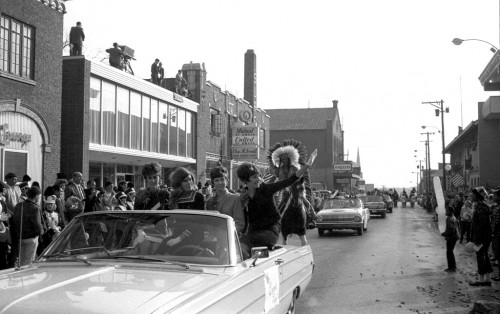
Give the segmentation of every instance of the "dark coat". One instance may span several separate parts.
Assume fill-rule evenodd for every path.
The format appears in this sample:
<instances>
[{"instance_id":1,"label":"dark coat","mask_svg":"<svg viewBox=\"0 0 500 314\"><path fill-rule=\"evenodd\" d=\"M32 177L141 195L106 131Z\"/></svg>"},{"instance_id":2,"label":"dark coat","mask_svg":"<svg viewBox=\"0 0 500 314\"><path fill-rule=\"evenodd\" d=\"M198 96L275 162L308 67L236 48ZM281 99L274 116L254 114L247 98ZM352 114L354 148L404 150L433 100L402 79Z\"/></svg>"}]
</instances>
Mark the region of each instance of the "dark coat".
<instances>
[{"instance_id":1,"label":"dark coat","mask_svg":"<svg viewBox=\"0 0 500 314\"><path fill-rule=\"evenodd\" d=\"M489 206L483 202L478 202L475 209L473 213L471 229L472 231L472 242L477 245L484 244L486 245L490 243L492 239L492 231L490 221L490 216L491 212Z\"/></svg>"},{"instance_id":2,"label":"dark coat","mask_svg":"<svg viewBox=\"0 0 500 314\"><path fill-rule=\"evenodd\" d=\"M83 29L83 28L75 26L71 28L70 35L70 43L73 44L79 44L81 45L85 39L85 35Z\"/></svg>"}]
</instances>

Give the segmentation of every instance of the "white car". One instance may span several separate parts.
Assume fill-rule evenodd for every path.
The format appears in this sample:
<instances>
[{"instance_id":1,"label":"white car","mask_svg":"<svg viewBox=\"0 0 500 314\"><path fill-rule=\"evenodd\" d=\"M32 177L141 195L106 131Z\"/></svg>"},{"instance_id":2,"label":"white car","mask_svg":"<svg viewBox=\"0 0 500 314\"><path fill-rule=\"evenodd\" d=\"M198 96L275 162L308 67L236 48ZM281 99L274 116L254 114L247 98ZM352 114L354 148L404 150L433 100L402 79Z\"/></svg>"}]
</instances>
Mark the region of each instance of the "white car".
<instances>
[{"instance_id":1,"label":"white car","mask_svg":"<svg viewBox=\"0 0 500 314\"><path fill-rule=\"evenodd\" d=\"M370 212L364 208L363 203L359 198L346 198L344 199L334 198L325 199L323 205L323 209L317 213L318 217L316 223L319 236L323 236L326 230L332 231L335 229L352 229L356 231L358 235L363 235L363 232L367 230L370 217Z\"/></svg>"}]
</instances>

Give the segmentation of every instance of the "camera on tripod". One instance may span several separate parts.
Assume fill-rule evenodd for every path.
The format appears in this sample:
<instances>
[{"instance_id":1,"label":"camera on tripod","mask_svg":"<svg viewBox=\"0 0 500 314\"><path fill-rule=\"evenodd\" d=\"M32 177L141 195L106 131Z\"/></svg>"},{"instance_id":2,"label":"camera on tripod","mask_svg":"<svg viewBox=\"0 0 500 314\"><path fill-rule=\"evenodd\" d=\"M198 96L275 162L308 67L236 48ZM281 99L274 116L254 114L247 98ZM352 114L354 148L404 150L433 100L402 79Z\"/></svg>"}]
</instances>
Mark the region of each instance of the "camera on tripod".
<instances>
[{"instance_id":1,"label":"camera on tripod","mask_svg":"<svg viewBox=\"0 0 500 314\"><path fill-rule=\"evenodd\" d=\"M123 45L118 45L118 46L122 51L122 58L123 56L122 63L122 67L121 65L122 70L131 74L134 75L134 73L130 64L130 60L136 60L134 56L135 51L131 48L127 46Z\"/></svg>"}]
</instances>

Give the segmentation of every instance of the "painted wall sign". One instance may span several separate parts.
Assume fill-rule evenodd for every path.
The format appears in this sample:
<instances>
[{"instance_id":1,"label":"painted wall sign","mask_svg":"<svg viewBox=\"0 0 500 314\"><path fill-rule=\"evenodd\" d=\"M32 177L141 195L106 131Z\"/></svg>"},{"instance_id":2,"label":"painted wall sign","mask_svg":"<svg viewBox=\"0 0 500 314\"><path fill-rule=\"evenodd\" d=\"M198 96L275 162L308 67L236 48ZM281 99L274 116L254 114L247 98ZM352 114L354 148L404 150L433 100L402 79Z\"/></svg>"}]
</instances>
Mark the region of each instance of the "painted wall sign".
<instances>
[{"instance_id":1,"label":"painted wall sign","mask_svg":"<svg viewBox=\"0 0 500 314\"><path fill-rule=\"evenodd\" d=\"M23 146L30 142L31 142L31 134L22 133L18 132L12 132L7 129L9 128L8 124L2 124L4 125L0 125L0 144L3 145L8 145L11 141L16 142L21 142Z\"/></svg>"}]
</instances>

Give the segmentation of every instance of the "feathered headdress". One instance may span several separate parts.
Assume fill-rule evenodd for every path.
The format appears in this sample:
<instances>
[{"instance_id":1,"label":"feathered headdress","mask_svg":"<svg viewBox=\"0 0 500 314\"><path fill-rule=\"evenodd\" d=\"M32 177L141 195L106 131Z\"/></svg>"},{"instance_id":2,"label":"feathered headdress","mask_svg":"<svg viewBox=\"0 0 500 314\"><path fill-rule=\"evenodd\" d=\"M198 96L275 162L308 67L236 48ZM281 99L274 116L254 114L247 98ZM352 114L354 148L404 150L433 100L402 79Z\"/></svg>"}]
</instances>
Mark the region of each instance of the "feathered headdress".
<instances>
[{"instance_id":1,"label":"feathered headdress","mask_svg":"<svg viewBox=\"0 0 500 314\"><path fill-rule=\"evenodd\" d=\"M299 163L299 154L298 149L291 145L286 145L288 146L283 146L276 149L272 152L271 156L273 164L275 167L279 167L282 163L283 158L288 158L289 160L290 165L294 166L298 169L302 168L301 167Z\"/></svg>"}]
</instances>

